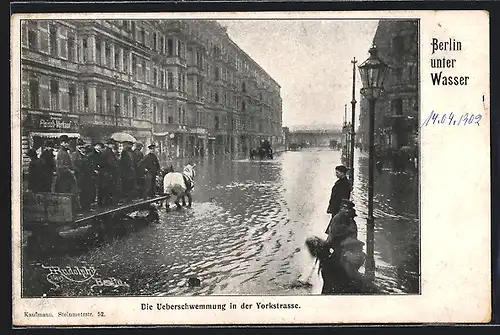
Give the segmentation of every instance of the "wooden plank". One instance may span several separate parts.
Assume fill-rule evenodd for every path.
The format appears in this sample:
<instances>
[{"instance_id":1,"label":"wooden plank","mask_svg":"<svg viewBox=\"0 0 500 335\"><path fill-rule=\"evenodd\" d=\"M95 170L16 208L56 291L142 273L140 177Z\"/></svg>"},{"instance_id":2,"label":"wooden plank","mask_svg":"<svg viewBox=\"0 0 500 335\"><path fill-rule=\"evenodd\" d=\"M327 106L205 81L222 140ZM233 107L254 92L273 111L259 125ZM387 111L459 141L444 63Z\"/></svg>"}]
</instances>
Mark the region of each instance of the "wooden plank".
<instances>
[{"instance_id":1,"label":"wooden plank","mask_svg":"<svg viewBox=\"0 0 500 335\"><path fill-rule=\"evenodd\" d=\"M89 213L85 214L81 217L77 218L74 222L75 224L80 223L87 221L92 220L105 216L109 215L113 215L123 213L128 213L137 210L137 209L149 204L160 201L165 200L168 196L162 196L154 198L130 203L117 207L110 207L101 209L99 212Z\"/></svg>"}]
</instances>

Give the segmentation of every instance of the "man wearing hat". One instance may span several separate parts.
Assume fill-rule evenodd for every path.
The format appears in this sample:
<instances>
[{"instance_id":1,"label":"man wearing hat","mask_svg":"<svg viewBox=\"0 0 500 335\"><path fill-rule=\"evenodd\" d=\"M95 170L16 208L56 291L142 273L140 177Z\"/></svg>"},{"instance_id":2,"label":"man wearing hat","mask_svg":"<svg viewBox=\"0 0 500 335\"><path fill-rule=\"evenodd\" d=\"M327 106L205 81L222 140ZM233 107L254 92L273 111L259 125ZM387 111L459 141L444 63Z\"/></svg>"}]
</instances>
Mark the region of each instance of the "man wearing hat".
<instances>
[{"instance_id":1,"label":"man wearing hat","mask_svg":"<svg viewBox=\"0 0 500 335\"><path fill-rule=\"evenodd\" d=\"M38 157L36 150L30 149L27 154L30 160L29 162L28 175L28 189L32 192L36 193L38 192L42 192L41 188L42 184L43 177L41 173L42 173L42 168L41 161Z\"/></svg>"},{"instance_id":2,"label":"man wearing hat","mask_svg":"<svg viewBox=\"0 0 500 335\"><path fill-rule=\"evenodd\" d=\"M144 155L142 151L143 144L137 141L134 145L132 153L133 163L134 168L136 177L136 193L140 196L142 196L144 188L145 178L145 173L144 169L141 164L142 159L143 161Z\"/></svg>"},{"instance_id":3,"label":"man wearing hat","mask_svg":"<svg viewBox=\"0 0 500 335\"><path fill-rule=\"evenodd\" d=\"M117 199L116 198L118 192L117 188L118 176L118 160L113 150L117 142L110 138L106 140L105 147L101 154L102 159L101 162L101 166L99 178L100 179L99 186L99 205L104 206L108 206L115 203Z\"/></svg>"},{"instance_id":4,"label":"man wearing hat","mask_svg":"<svg viewBox=\"0 0 500 335\"><path fill-rule=\"evenodd\" d=\"M67 135L63 135L59 137L60 143L60 147L57 154L56 163L56 174L55 193L74 193L78 198L78 193L77 182L75 176L75 168L73 162L69 153L69 139Z\"/></svg>"},{"instance_id":5,"label":"man wearing hat","mask_svg":"<svg viewBox=\"0 0 500 335\"><path fill-rule=\"evenodd\" d=\"M328 214L331 214L332 218L339 212L341 205L341 201L344 199L349 199L352 187L351 182L346 178L347 169L344 165L340 165L335 168L335 172L338 179L332 188L331 195L328 206L327 211ZM328 227L326 231L328 231Z\"/></svg>"},{"instance_id":6,"label":"man wearing hat","mask_svg":"<svg viewBox=\"0 0 500 335\"><path fill-rule=\"evenodd\" d=\"M84 183L81 176L82 165L85 154L85 149L86 143L82 139L78 138L76 142L76 145L74 149L70 154L71 159L72 159L75 170L75 175L77 182L78 188L81 189L82 183Z\"/></svg>"},{"instance_id":7,"label":"man wearing hat","mask_svg":"<svg viewBox=\"0 0 500 335\"><path fill-rule=\"evenodd\" d=\"M41 168L40 192L51 192L52 184L56 166L56 163L53 150L54 150L54 143L50 140L45 141L40 155L41 165L40 170Z\"/></svg>"},{"instance_id":8,"label":"man wearing hat","mask_svg":"<svg viewBox=\"0 0 500 335\"><path fill-rule=\"evenodd\" d=\"M339 212L331 220L327 232L328 236L325 244L330 250L329 255L323 260L321 270L324 284L322 294L343 293L359 293L361 287L359 281L360 274L356 272L360 265L356 268L352 267L350 261L354 252L345 253L352 246L353 242L360 242L362 247L362 242L357 240L357 226L354 220L356 215L354 203L348 200L342 200ZM347 254L350 257L347 262L345 259ZM349 246L344 242L350 241Z\"/></svg>"},{"instance_id":9,"label":"man wearing hat","mask_svg":"<svg viewBox=\"0 0 500 335\"><path fill-rule=\"evenodd\" d=\"M156 143L152 143L148 146L149 152L144 158L141 164L145 171L145 178L144 197L145 199L154 197L155 195L156 176L160 170L160 166L159 161L155 153Z\"/></svg>"},{"instance_id":10,"label":"man wearing hat","mask_svg":"<svg viewBox=\"0 0 500 335\"><path fill-rule=\"evenodd\" d=\"M134 167L134 163L132 151L133 142L123 142L123 148L120 156L119 163L119 169L121 185L121 193L124 198L130 201L135 194L136 188L136 176Z\"/></svg>"},{"instance_id":11,"label":"man wearing hat","mask_svg":"<svg viewBox=\"0 0 500 335\"><path fill-rule=\"evenodd\" d=\"M82 210L87 211L91 209L91 205L95 202L99 180L99 175L102 163L101 164L102 158L101 153L104 148L104 144L98 142L92 147L89 146L85 148L85 155L82 162L81 175L82 184L80 190L80 201Z\"/></svg>"},{"instance_id":12,"label":"man wearing hat","mask_svg":"<svg viewBox=\"0 0 500 335\"><path fill-rule=\"evenodd\" d=\"M330 221L327 232L328 236L327 241L333 248L340 245L340 244L345 238L350 237L357 238L357 226L353 218L356 217L355 205L352 201L343 199L341 202L341 207L339 213L333 217Z\"/></svg>"}]
</instances>

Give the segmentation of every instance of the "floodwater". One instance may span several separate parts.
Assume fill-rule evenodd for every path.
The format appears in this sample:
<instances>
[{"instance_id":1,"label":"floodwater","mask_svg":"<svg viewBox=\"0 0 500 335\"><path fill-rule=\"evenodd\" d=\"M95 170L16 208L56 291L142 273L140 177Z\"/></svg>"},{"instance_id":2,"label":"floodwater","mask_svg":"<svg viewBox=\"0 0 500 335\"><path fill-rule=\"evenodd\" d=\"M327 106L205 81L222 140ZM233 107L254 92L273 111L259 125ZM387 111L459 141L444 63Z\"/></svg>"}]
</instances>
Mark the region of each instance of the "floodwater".
<instances>
[{"instance_id":1,"label":"floodwater","mask_svg":"<svg viewBox=\"0 0 500 335\"><path fill-rule=\"evenodd\" d=\"M332 186L335 180L334 167L340 163L340 152L324 148L311 148L300 151L280 153L271 161L252 161L221 156L194 161L197 173L192 208L166 212L164 207L159 210L160 220L156 223L117 223L117 227L97 241L92 239L64 241L48 252L23 252L23 296L51 296L146 295L150 296L177 295L297 295L320 294L322 284L313 260L304 246L305 238L314 235L326 238L324 232L329 220L326 210ZM415 173L396 174L386 170L375 174L375 238L376 284L386 293L419 293L419 248L418 181ZM360 240L366 240L367 158L357 151L353 199L356 205ZM95 268L96 274L86 277L76 273L63 276L48 265L66 269L70 267ZM310 280L311 286L297 285L298 278ZM178 170L184 162L168 162ZM104 285L103 279L111 279Z\"/></svg>"}]
</instances>

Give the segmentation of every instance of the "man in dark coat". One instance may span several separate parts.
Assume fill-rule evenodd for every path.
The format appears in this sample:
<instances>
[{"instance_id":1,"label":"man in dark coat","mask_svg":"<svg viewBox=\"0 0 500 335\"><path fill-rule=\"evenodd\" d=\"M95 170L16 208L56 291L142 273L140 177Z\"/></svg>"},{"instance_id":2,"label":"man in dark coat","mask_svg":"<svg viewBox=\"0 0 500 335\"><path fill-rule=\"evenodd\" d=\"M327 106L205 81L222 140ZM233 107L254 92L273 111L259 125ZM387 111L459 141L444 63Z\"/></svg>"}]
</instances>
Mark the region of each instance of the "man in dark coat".
<instances>
[{"instance_id":1,"label":"man in dark coat","mask_svg":"<svg viewBox=\"0 0 500 335\"><path fill-rule=\"evenodd\" d=\"M78 196L78 191L77 182L75 176L75 168L72 160L70 155L68 151L69 147L69 138L65 135L60 136L60 147L57 154L56 163L56 174L55 193L72 193Z\"/></svg>"},{"instance_id":2,"label":"man in dark coat","mask_svg":"<svg viewBox=\"0 0 500 335\"><path fill-rule=\"evenodd\" d=\"M141 164L146 172L145 177L144 197L145 199L154 197L155 195L156 176L160 170L160 165L157 157L154 151L156 146L154 143L153 143L148 146L149 151L147 155L143 159Z\"/></svg>"},{"instance_id":3,"label":"man in dark coat","mask_svg":"<svg viewBox=\"0 0 500 335\"><path fill-rule=\"evenodd\" d=\"M338 179L332 188L331 195L328 206L327 211L328 214L331 214L332 218L340 211L341 203L342 200L345 199L349 200L352 187L351 182L346 178L347 169L344 165L340 165L335 168L336 175ZM329 228L327 227L325 233L328 233Z\"/></svg>"},{"instance_id":4,"label":"man in dark coat","mask_svg":"<svg viewBox=\"0 0 500 335\"><path fill-rule=\"evenodd\" d=\"M362 250L363 243L357 240L357 226L354 220L356 214L354 208L354 203L348 200L342 200L340 210L332 219L327 232L328 236L326 243L328 250L321 263L321 269L323 280L323 285L322 294L360 293L364 290L363 276L357 271L364 262L364 254ZM360 250L351 250L351 245L355 242L359 242ZM345 242L351 242L349 246Z\"/></svg>"},{"instance_id":5,"label":"man in dark coat","mask_svg":"<svg viewBox=\"0 0 500 335\"><path fill-rule=\"evenodd\" d=\"M132 152L133 164L136 176L136 191L137 195L141 196L143 194L145 179L145 172L143 167L142 166L141 161L143 160L144 156L143 152L142 151L143 146L141 142L137 142L134 144L134 148Z\"/></svg>"},{"instance_id":6,"label":"man in dark coat","mask_svg":"<svg viewBox=\"0 0 500 335\"><path fill-rule=\"evenodd\" d=\"M99 169L101 169L102 159L101 153L105 146L99 142L93 145L95 146L92 148L86 148L86 153L83 159L81 169L81 178L82 182L80 187L80 197L81 207L83 211L87 211L91 209L91 205L95 202L97 189Z\"/></svg>"},{"instance_id":7,"label":"man in dark coat","mask_svg":"<svg viewBox=\"0 0 500 335\"><path fill-rule=\"evenodd\" d=\"M134 163L132 149L132 142L124 142L122 151L120 156L119 165L119 170L121 182L121 188L122 196L127 200L131 200L136 190L136 175L134 167Z\"/></svg>"},{"instance_id":8,"label":"man in dark coat","mask_svg":"<svg viewBox=\"0 0 500 335\"><path fill-rule=\"evenodd\" d=\"M27 154L30 160L29 164L28 173L28 188L31 192L35 193L42 192L43 177L42 172L42 161L38 157L36 151L32 149L30 149Z\"/></svg>"},{"instance_id":9,"label":"man in dark coat","mask_svg":"<svg viewBox=\"0 0 500 335\"><path fill-rule=\"evenodd\" d=\"M54 152L54 145L52 141L49 140L44 143L40 157L41 163L41 178L40 182L41 192L51 192L53 179L56 167Z\"/></svg>"},{"instance_id":10,"label":"man in dark coat","mask_svg":"<svg viewBox=\"0 0 500 335\"><path fill-rule=\"evenodd\" d=\"M100 201L99 205L108 206L115 203L117 194L118 167L118 161L113 149L115 146L115 141L109 138L106 142L106 148L103 150L102 155L101 167L99 176L100 180L99 185L99 201Z\"/></svg>"}]
</instances>

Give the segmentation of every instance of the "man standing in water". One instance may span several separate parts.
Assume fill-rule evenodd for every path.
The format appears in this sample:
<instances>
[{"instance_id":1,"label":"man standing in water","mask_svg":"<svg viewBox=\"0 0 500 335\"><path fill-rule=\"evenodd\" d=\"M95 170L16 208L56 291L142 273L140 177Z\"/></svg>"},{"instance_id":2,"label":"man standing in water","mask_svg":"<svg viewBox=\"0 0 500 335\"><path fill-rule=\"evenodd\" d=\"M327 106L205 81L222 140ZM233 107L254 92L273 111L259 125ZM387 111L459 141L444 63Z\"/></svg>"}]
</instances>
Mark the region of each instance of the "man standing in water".
<instances>
[{"instance_id":1,"label":"man standing in water","mask_svg":"<svg viewBox=\"0 0 500 335\"><path fill-rule=\"evenodd\" d=\"M142 166L144 167L146 175L145 176L145 182L144 197L145 199L149 198L153 198L155 195L156 176L160 170L160 165L157 157L154 151L156 147L155 143L153 143L148 146L149 152L144 158L142 162Z\"/></svg>"},{"instance_id":2,"label":"man standing in water","mask_svg":"<svg viewBox=\"0 0 500 335\"><path fill-rule=\"evenodd\" d=\"M335 168L336 175L338 179L332 188L331 195L328 206L327 211L328 214L331 214L332 218L340 211L341 205L342 200L349 200L352 187L351 182L346 178L347 169L344 165L340 165ZM328 234L329 229L332 219L325 232Z\"/></svg>"}]
</instances>

